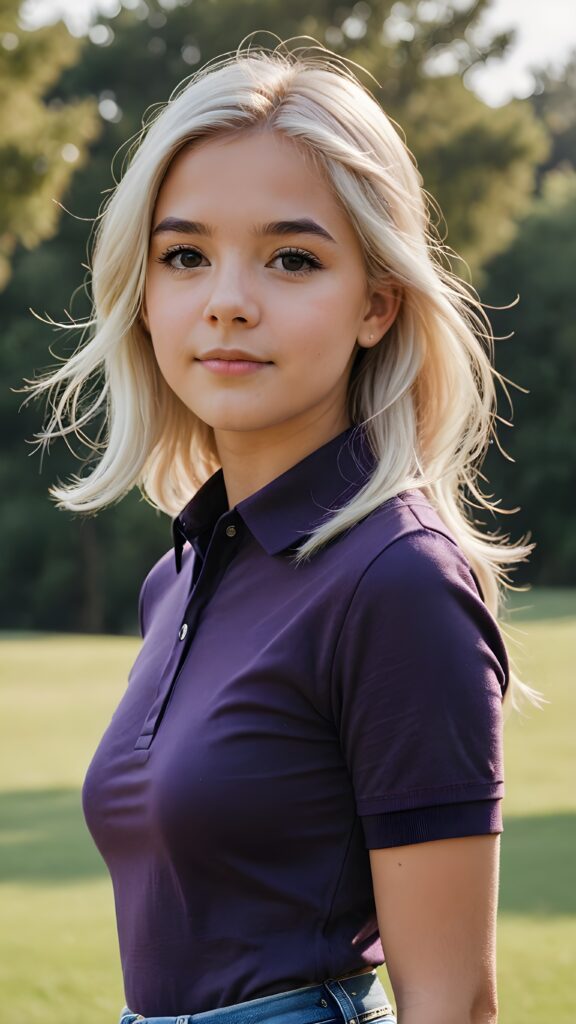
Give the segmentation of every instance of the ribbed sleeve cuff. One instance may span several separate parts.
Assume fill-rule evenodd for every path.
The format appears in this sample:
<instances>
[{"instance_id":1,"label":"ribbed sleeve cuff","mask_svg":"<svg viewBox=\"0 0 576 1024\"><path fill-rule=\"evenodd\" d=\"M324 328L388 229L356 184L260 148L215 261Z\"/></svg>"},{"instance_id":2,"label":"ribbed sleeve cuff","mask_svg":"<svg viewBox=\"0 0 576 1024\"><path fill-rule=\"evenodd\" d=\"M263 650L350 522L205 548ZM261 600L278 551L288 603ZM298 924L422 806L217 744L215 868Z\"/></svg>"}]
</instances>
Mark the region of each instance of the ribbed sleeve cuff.
<instances>
[{"instance_id":1,"label":"ribbed sleeve cuff","mask_svg":"<svg viewBox=\"0 0 576 1024\"><path fill-rule=\"evenodd\" d=\"M366 848L392 847L448 838L503 832L501 798L496 798L450 804L361 816Z\"/></svg>"}]
</instances>

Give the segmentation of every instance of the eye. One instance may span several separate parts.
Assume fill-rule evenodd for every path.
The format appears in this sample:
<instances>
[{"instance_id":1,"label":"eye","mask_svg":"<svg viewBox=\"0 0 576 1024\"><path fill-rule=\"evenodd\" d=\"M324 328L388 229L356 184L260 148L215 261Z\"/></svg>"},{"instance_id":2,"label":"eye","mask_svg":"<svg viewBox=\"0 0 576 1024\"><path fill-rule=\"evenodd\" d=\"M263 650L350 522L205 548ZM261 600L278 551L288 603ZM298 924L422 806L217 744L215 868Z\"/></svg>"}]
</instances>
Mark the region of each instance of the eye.
<instances>
[{"instance_id":1,"label":"eye","mask_svg":"<svg viewBox=\"0 0 576 1024\"><path fill-rule=\"evenodd\" d=\"M177 271L180 270L196 269L199 264L195 261L203 258L199 250L188 246L175 246L168 249L157 258L157 262L164 264L171 270ZM174 261L179 260L179 263Z\"/></svg>"},{"instance_id":2,"label":"eye","mask_svg":"<svg viewBox=\"0 0 576 1024\"><path fill-rule=\"evenodd\" d=\"M202 253L194 247L181 245L170 247L157 257L156 262L163 264L171 271L180 272L196 269L200 266L200 261L204 258ZM292 277L304 276L322 267L321 263L312 253L295 248L288 248L277 254L272 261L282 260L284 264L282 268Z\"/></svg>"},{"instance_id":3,"label":"eye","mask_svg":"<svg viewBox=\"0 0 576 1024\"><path fill-rule=\"evenodd\" d=\"M292 276L303 276L323 267L320 261L312 254L304 250L293 248L284 250L276 255L273 262L277 260L286 261L290 265L282 267ZM303 262L307 265L304 269L302 266ZM293 266L295 262L298 266Z\"/></svg>"}]
</instances>

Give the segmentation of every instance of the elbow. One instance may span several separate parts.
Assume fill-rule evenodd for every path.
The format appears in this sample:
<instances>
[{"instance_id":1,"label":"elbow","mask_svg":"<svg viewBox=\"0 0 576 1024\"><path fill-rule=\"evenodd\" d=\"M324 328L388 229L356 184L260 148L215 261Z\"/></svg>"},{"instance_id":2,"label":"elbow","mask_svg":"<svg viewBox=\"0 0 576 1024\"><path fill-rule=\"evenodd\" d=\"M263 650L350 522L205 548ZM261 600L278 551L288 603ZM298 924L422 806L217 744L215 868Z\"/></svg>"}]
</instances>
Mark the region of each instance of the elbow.
<instances>
[{"instance_id":1,"label":"elbow","mask_svg":"<svg viewBox=\"0 0 576 1024\"><path fill-rule=\"evenodd\" d=\"M498 1003L496 994L493 992L486 992L477 998L474 1002L470 1012L470 1024L497 1024L498 1020Z\"/></svg>"}]
</instances>

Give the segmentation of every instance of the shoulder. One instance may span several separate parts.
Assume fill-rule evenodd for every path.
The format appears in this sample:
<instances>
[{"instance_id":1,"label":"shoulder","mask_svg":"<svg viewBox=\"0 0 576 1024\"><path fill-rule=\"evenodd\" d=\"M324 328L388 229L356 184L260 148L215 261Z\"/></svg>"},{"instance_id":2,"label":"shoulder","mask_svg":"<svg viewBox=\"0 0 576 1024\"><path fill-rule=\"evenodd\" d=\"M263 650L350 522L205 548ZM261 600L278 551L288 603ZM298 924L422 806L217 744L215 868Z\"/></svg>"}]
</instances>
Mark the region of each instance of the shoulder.
<instances>
[{"instance_id":1,"label":"shoulder","mask_svg":"<svg viewBox=\"0 0 576 1024\"><path fill-rule=\"evenodd\" d=\"M506 649L498 624L484 603L480 587L468 559L431 505L420 492L406 492L385 505L366 522L369 557L365 558L351 590L337 645L336 664L346 662L351 673L356 674L361 659L368 673L378 670L384 664L398 667L412 664L412 678L430 678L431 674L458 676L464 671L471 677L485 665L495 671L501 692L507 687L509 669Z\"/></svg>"},{"instance_id":2,"label":"shoulder","mask_svg":"<svg viewBox=\"0 0 576 1024\"><path fill-rule=\"evenodd\" d=\"M421 490L405 491L387 502L366 520L362 538L364 554L357 586L362 591L393 591L396 598L404 594L413 595L445 587L448 581L457 580L478 597L482 597L478 582L468 560L452 534Z\"/></svg>"}]
</instances>

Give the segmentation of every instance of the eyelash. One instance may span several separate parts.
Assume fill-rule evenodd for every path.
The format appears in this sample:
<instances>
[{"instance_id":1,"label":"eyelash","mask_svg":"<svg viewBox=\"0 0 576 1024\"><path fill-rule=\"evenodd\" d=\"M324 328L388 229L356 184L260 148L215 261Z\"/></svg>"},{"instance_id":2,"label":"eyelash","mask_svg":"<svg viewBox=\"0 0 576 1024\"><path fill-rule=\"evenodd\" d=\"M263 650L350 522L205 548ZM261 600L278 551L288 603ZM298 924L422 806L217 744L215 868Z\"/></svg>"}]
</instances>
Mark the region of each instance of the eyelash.
<instances>
[{"instance_id":1,"label":"eyelash","mask_svg":"<svg viewBox=\"0 0 576 1024\"><path fill-rule=\"evenodd\" d=\"M293 248L289 248L279 251L273 259L278 259L284 256L296 256L306 260L309 264L307 269L296 271L284 270L290 277L302 277L306 276L314 271L322 268L321 262L312 254L304 250ZM192 253L202 256L202 252L194 247L181 245L168 248L157 258L157 262L163 264L172 272L178 274L185 273L191 270L200 269L197 267L188 268L184 267L176 267L170 262L173 257L181 253Z\"/></svg>"}]
</instances>

